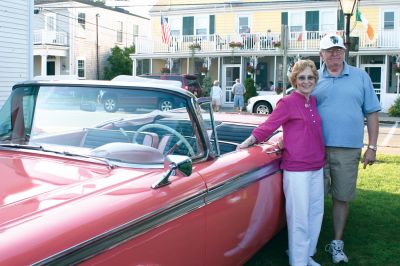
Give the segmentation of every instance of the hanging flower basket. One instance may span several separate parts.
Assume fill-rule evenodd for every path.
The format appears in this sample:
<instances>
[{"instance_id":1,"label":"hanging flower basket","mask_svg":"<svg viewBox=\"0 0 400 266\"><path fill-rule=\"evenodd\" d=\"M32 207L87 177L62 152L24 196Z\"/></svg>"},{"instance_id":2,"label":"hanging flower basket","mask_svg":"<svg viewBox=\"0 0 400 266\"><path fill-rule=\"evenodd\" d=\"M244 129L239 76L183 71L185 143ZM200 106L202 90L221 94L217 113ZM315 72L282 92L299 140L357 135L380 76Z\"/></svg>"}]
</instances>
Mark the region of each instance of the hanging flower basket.
<instances>
[{"instance_id":1,"label":"hanging flower basket","mask_svg":"<svg viewBox=\"0 0 400 266\"><path fill-rule=\"evenodd\" d=\"M255 72L255 68L253 66L249 65L247 65L246 70L249 75L254 73Z\"/></svg>"},{"instance_id":2,"label":"hanging flower basket","mask_svg":"<svg viewBox=\"0 0 400 266\"><path fill-rule=\"evenodd\" d=\"M280 48L281 46L281 42L280 41L276 41L276 43L274 40L273 45L275 48Z\"/></svg>"},{"instance_id":3,"label":"hanging flower basket","mask_svg":"<svg viewBox=\"0 0 400 266\"><path fill-rule=\"evenodd\" d=\"M229 43L229 47L232 48L241 48L243 47L243 43L239 42L235 42L233 41Z\"/></svg>"},{"instance_id":4,"label":"hanging flower basket","mask_svg":"<svg viewBox=\"0 0 400 266\"><path fill-rule=\"evenodd\" d=\"M394 64L393 68L396 74L396 75L400 74L400 65Z\"/></svg>"},{"instance_id":5,"label":"hanging flower basket","mask_svg":"<svg viewBox=\"0 0 400 266\"><path fill-rule=\"evenodd\" d=\"M193 42L195 43L191 43L188 47L190 48L188 49L195 50L201 50L201 44L199 43Z\"/></svg>"},{"instance_id":6,"label":"hanging flower basket","mask_svg":"<svg viewBox=\"0 0 400 266\"><path fill-rule=\"evenodd\" d=\"M170 69L166 67L162 67L164 68L161 68L161 72L162 74L166 74L170 73Z\"/></svg>"},{"instance_id":7,"label":"hanging flower basket","mask_svg":"<svg viewBox=\"0 0 400 266\"><path fill-rule=\"evenodd\" d=\"M206 75L208 71L209 70L205 67L203 66L199 68L199 70L202 75Z\"/></svg>"}]
</instances>

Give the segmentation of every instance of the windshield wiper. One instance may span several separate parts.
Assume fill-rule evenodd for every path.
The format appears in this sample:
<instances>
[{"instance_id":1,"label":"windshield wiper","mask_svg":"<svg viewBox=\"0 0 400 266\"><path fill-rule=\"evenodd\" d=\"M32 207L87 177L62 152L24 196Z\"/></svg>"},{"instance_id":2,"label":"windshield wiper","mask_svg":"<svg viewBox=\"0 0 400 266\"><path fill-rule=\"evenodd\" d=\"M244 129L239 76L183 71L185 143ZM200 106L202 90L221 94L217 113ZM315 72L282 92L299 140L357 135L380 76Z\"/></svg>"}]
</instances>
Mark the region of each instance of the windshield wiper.
<instances>
[{"instance_id":1,"label":"windshield wiper","mask_svg":"<svg viewBox=\"0 0 400 266\"><path fill-rule=\"evenodd\" d=\"M33 150L37 150L42 151L43 149L43 147L39 145L39 146L28 145L24 144L17 144L13 143L3 144L4 143L0 144L0 147L13 148L24 149Z\"/></svg>"},{"instance_id":2,"label":"windshield wiper","mask_svg":"<svg viewBox=\"0 0 400 266\"><path fill-rule=\"evenodd\" d=\"M0 144L0 147L13 148L21 149L34 150L38 151L55 153L55 154L73 157L79 157L89 159L93 159L104 163L111 169L115 168L116 166L109 160L105 158L101 157L92 156L75 153L73 153L66 151L58 151L46 149L43 146L39 145L35 146L31 145L15 144Z\"/></svg>"}]
</instances>

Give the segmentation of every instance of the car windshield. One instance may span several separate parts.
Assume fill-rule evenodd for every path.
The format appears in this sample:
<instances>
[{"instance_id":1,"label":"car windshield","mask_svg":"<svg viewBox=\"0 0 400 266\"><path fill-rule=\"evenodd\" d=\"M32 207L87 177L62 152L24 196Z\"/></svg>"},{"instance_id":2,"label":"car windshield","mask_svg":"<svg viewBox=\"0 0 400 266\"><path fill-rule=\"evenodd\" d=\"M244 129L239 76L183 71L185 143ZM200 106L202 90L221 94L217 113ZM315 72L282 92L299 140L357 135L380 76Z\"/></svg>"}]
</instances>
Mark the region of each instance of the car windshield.
<instances>
[{"instance_id":1,"label":"car windshield","mask_svg":"<svg viewBox=\"0 0 400 266\"><path fill-rule=\"evenodd\" d=\"M143 88L128 88L64 86L22 86L14 89L8 100L0 111L0 148L10 148L15 147L22 148L35 147L42 151L59 153L66 155L78 155L83 158L103 158L115 163L148 165L159 164L163 163L165 156L169 154L187 155L193 158L200 157L204 152L199 141L197 123L193 120L190 109L190 98L167 90Z\"/></svg>"}]
</instances>

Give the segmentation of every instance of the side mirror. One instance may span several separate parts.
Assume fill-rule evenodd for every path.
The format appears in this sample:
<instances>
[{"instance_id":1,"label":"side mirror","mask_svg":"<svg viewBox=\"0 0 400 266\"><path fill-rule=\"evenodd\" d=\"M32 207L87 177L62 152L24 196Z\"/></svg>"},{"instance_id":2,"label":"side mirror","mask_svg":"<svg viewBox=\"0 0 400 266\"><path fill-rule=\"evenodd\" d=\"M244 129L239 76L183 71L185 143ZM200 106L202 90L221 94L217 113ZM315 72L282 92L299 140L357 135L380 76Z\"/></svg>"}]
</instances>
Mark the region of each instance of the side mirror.
<instances>
[{"instance_id":1,"label":"side mirror","mask_svg":"<svg viewBox=\"0 0 400 266\"><path fill-rule=\"evenodd\" d=\"M170 184L169 177L172 175L176 176L179 172L185 176L190 176L192 173L192 163L191 159L187 156L177 155L168 155L165 160L164 162L165 168L169 168L168 169L164 176L159 180L152 185L151 188L155 189Z\"/></svg>"}]
</instances>

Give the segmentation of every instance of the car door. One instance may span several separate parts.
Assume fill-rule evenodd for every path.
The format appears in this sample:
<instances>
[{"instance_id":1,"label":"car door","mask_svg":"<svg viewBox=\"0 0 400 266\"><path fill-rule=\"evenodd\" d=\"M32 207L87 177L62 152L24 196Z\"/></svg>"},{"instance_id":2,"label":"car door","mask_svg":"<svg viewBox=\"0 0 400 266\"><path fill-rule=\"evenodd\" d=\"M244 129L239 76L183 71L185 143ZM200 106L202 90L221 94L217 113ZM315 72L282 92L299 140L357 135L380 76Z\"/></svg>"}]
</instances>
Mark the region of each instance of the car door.
<instances>
[{"instance_id":1,"label":"car door","mask_svg":"<svg viewBox=\"0 0 400 266\"><path fill-rule=\"evenodd\" d=\"M250 149L223 155L215 160L212 164L199 171L206 183L208 188L205 211L206 217L206 265L238 265L245 262L249 257L280 230L284 222L282 182L282 176L279 170L279 161L277 155L264 153L267 148L259 146Z\"/></svg>"},{"instance_id":2,"label":"car door","mask_svg":"<svg viewBox=\"0 0 400 266\"><path fill-rule=\"evenodd\" d=\"M222 123L213 129L212 128L214 118L210 107L202 103L202 113L205 124L211 126L207 128L212 143L211 150L222 155L214 157L214 159L198 165L198 172L204 180L208 189L205 203L206 227L206 265L238 265L242 264L285 225L284 214L284 199L282 185L282 175L279 167L280 159L280 154L275 152L273 144L262 144L243 150L228 149L219 147L223 143L234 147L249 135L249 125L237 124L233 123L228 126L222 127L228 132L220 132ZM280 135L275 135L271 143L278 141ZM229 144L229 135L232 139ZM241 119L246 121L246 116ZM248 116L247 120L252 118Z\"/></svg>"}]
</instances>

